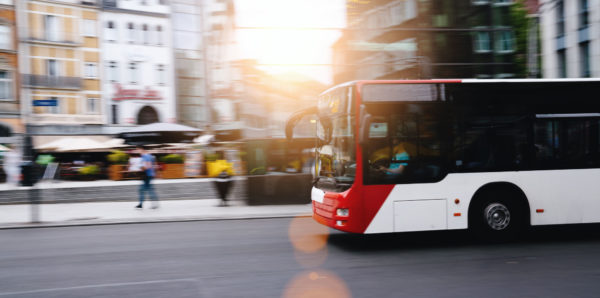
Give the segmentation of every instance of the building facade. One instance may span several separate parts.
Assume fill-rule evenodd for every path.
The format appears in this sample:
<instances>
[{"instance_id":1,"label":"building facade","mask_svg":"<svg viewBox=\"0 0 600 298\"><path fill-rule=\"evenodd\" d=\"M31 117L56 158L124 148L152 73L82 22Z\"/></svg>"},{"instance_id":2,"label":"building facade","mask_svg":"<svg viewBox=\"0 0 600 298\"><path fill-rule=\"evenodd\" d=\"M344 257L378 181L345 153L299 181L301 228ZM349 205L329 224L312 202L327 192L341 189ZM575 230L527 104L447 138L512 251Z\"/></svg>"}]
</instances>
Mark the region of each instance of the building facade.
<instances>
[{"instance_id":1,"label":"building facade","mask_svg":"<svg viewBox=\"0 0 600 298\"><path fill-rule=\"evenodd\" d=\"M28 132L34 135L102 134L103 112L101 102L100 75L99 71L101 62L98 34L98 25L99 11L95 1L90 0L86 1L66 0L62 1L19 1L18 16L20 32L19 65L22 77L21 84L22 113L28 127Z\"/></svg>"},{"instance_id":2,"label":"building facade","mask_svg":"<svg viewBox=\"0 0 600 298\"><path fill-rule=\"evenodd\" d=\"M167 1L159 0L105 0L102 7L101 31L104 72L102 91L106 111L106 133L116 133L127 127L158 122L177 122L176 109L174 71L171 21L170 16L171 8Z\"/></svg>"},{"instance_id":3,"label":"building facade","mask_svg":"<svg viewBox=\"0 0 600 298\"><path fill-rule=\"evenodd\" d=\"M192 127L203 128L210 122L210 108L208 104L208 90L206 55L204 35L204 3L200 0L171 0L172 11L171 16L173 27L173 48L175 59L176 91L178 118L179 122Z\"/></svg>"},{"instance_id":4,"label":"building facade","mask_svg":"<svg viewBox=\"0 0 600 298\"><path fill-rule=\"evenodd\" d=\"M13 0L0 0L0 139L0 143L15 143L16 141L13 136L24 132L24 127L20 117L20 108L19 99L20 91L18 87L20 83L20 79L18 73L18 39L17 41L15 6Z\"/></svg>"},{"instance_id":5,"label":"building facade","mask_svg":"<svg viewBox=\"0 0 600 298\"><path fill-rule=\"evenodd\" d=\"M240 118L241 103L246 100L244 97L241 74L237 62L237 45L235 37L235 5L234 0L205 0L204 2L206 55L208 91L210 114L211 129L215 132L218 138L229 140L239 138L243 124Z\"/></svg>"},{"instance_id":6,"label":"building facade","mask_svg":"<svg viewBox=\"0 0 600 298\"><path fill-rule=\"evenodd\" d=\"M539 12L542 35L542 60L543 76L547 78L588 77L600 77L600 0L542 0L540 4Z\"/></svg>"},{"instance_id":7,"label":"building facade","mask_svg":"<svg viewBox=\"0 0 600 298\"><path fill-rule=\"evenodd\" d=\"M243 123L242 136L246 139L285 138L285 126L289 117L295 112L317 104L317 96L327 87L319 82L301 75L272 75L260 70L253 59L238 61L239 71L242 75L244 100L240 104L238 119ZM303 131L302 137L312 136L313 131ZM306 127L297 127L297 132ZM302 122L299 126L306 124Z\"/></svg>"},{"instance_id":8,"label":"building facade","mask_svg":"<svg viewBox=\"0 0 600 298\"><path fill-rule=\"evenodd\" d=\"M519 76L516 66L517 49L511 12L514 2L510 0L389 0L357 1L349 0L347 6L347 30L333 47L334 79L336 83L357 79L465 78L498 78Z\"/></svg>"}]
</instances>

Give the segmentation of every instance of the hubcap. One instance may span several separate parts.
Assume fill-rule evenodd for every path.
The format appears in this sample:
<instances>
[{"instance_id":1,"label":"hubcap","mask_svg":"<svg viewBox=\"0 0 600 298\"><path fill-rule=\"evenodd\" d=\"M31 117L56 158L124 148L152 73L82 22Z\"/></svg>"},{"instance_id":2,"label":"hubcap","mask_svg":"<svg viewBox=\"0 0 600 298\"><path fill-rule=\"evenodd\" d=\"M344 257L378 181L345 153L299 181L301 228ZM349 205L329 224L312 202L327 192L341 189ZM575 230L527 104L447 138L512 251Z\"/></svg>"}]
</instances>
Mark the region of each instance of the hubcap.
<instances>
[{"instance_id":1,"label":"hubcap","mask_svg":"<svg viewBox=\"0 0 600 298\"><path fill-rule=\"evenodd\" d=\"M508 227L510 223L510 213L508 209L505 205L498 203L494 203L487 206L484 211L484 216L489 227L494 230L502 230Z\"/></svg>"}]
</instances>

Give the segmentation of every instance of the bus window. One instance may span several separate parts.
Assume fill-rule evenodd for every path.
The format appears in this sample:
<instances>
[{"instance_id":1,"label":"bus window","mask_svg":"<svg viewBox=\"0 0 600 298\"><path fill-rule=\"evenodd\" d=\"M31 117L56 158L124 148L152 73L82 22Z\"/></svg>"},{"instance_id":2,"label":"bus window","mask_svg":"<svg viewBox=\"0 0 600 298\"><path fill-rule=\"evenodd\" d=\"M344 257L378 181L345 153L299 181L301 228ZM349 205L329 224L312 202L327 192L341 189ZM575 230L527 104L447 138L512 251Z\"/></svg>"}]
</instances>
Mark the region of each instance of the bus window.
<instances>
[{"instance_id":1,"label":"bus window","mask_svg":"<svg viewBox=\"0 0 600 298\"><path fill-rule=\"evenodd\" d=\"M537 119L534 125L534 142L536 162L536 169L558 169L585 168L596 167L600 165L599 154L600 141L599 130L599 118L580 118Z\"/></svg>"},{"instance_id":2,"label":"bus window","mask_svg":"<svg viewBox=\"0 0 600 298\"><path fill-rule=\"evenodd\" d=\"M371 132L367 148L365 148L365 158L369 164L365 182L369 184L387 184L433 182L441 180L443 173L441 147L442 139L439 133L441 118L436 111L438 104L410 103L402 104L395 104L386 109L386 115L377 117L384 118L389 124L385 126L389 129L386 138L373 138Z\"/></svg>"}]
</instances>

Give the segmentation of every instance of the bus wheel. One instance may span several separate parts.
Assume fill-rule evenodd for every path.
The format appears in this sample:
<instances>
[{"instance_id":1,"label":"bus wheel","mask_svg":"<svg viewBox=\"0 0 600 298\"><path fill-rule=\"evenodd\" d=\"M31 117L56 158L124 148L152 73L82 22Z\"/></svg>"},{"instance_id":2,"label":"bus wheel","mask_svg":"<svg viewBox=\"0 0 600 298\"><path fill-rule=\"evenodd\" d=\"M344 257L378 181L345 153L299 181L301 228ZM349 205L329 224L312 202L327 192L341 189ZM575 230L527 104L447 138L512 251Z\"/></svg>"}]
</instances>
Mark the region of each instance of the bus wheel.
<instances>
[{"instance_id":1,"label":"bus wheel","mask_svg":"<svg viewBox=\"0 0 600 298\"><path fill-rule=\"evenodd\" d=\"M478 237L485 240L493 242L501 242L516 239L519 234L524 229L524 211L515 199L507 199L508 196L504 196L500 193L487 195L485 199L477 201L473 211L470 215L472 226Z\"/></svg>"}]
</instances>

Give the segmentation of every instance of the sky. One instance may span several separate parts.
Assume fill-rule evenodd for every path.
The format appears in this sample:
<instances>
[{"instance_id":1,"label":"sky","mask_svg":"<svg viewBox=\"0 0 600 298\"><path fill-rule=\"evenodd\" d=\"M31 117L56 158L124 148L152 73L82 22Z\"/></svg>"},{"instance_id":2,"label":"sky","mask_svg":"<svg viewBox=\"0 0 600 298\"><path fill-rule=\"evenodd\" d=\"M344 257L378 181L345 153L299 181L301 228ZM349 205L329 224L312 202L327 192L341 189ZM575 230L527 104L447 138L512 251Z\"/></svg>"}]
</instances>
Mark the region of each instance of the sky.
<instances>
[{"instance_id":1,"label":"sky","mask_svg":"<svg viewBox=\"0 0 600 298\"><path fill-rule=\"evenodd\" d=\"M325 84L331 84L332 80L331 66L317 66L313 64L331 64L331 46L341 35L340 30L310 30L306 28L341 28L345 27L345 0L235 0L236 8L236 26L241 27L267 27L263 29L238 29L236 33L238 46L238 58L243 59L256 59L259 64L269 64L259 66L264 70L273 73L281 73L296 72L308 76ZM305 30L271 29L285 27L304 28ZM302 64L301 66L278 65L274 66L270 64Z\"/></svg>"}]
</instances>

